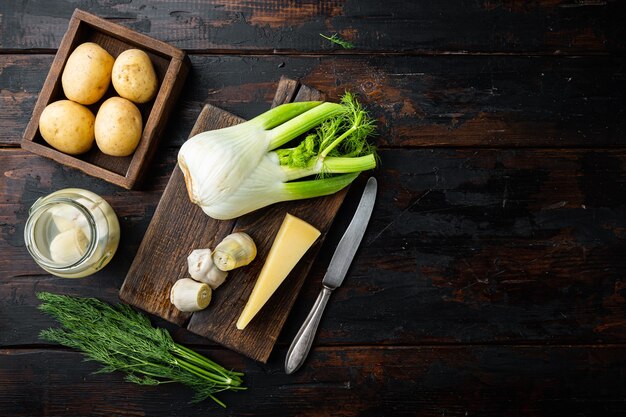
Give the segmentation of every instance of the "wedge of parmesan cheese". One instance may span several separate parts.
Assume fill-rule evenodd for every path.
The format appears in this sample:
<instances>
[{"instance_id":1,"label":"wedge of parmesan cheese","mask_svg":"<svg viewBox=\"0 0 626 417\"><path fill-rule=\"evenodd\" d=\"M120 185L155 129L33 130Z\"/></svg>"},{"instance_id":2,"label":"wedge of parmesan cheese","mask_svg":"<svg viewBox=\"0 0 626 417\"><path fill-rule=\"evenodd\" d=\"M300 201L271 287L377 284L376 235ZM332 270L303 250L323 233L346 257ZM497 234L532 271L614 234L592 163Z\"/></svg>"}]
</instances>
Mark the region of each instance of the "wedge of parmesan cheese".
<instances>
[{"instance_id":1,"label":"wedge of parmesan cheese","mask_svg":"<svg viewBox=\"0 0 626 417\"><path fill-rule=\"evenodd\" d=\"M290 214L286 214L261 271L251 294L243 311L236 324L238 329L243 330L261 309L299 261L321 234L319 230L302 220Z\"/></svg>"}]
</instances>

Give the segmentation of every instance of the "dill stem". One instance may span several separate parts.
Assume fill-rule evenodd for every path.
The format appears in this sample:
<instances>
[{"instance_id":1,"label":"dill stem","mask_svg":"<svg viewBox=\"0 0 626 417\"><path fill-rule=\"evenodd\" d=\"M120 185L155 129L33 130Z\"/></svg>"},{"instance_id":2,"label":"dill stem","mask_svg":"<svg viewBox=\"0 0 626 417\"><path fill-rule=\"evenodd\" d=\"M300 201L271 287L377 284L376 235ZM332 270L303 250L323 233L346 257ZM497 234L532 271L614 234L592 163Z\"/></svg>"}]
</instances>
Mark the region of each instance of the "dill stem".
<instances>
[{"instance_id":1,"label":"dill stem","mask_svg":"<svg viewBox=\"0 0 626 417\"><path fill-rule=\"evenodd\" d=\"M219 400L218 398L211 394L209 394L209 397L213 400L218 404L224 408L226 408L226 404Z\"/></svg>"},{"instance_id":2,"label":"dill stem","mask_svg":"<svg viewBox=\"0 0 626 417\"><path fill-rule=\"evenodd\" d=\"M216 372L226 378L230 378L234 377L243 376L243 373L230 371L227 370L220 365L201 355L181 345L175 344L173 347L174 352L185 359L187 359L193 363L202 366L204 369ZM240 380L240 378L236 378L236 379Z\"/></svg>"},{"instance_id":3,"label":"dill stem","mask_svg":"<svg viewBox=\"0 0 626 417\"><path fill-rule=\"evenodd\" d=\"M219 370L224 368L220 365L213 361L182 345L174 344L174 351L182 355L183 354L196 358L197 361L202 362L208 366L209 368Z\"/></svg>"},{"instance_id":4,"label":"dill stem","mask_svg":"<svg viewBox=\"0 0 626 417\"><path fill-rule=\"evenodd\" d=\"M225 383L230 385L233 378L230 378L228 375L221 372L213 367L209 366L205 363L193 357L183 356L180 352L177 361L190 364L200 370L207 373L207 375L212 375L216 382L221 381Z\"/></svg>"},{"instance_id":5,"label":"dill stem","mask_svg":"<svg viewBox=\"0 0 626 417\"><path fill-rule=\"evenodd\" d=\"M220 385L230 385L234 381L230 378L225 378L219 375L214 374L207 371L197 366L182 359L176 359L176 364L190 372L205 379Z\"/></svg>"},{"instance_id":6,"label":"dill stem","mask_svg":"<svg viewBox=\"0 0 626 417\"><path fill-rule=\"evenodd\" d=\"M187 352L178 349L174 349L174 353L183 359L185 359L196 365L200 366L207 370L214 371L225 377L227 376L212 364L204 360L200 357L197 357L193 355L189 355Z\"/></svg>"}]
</instances>

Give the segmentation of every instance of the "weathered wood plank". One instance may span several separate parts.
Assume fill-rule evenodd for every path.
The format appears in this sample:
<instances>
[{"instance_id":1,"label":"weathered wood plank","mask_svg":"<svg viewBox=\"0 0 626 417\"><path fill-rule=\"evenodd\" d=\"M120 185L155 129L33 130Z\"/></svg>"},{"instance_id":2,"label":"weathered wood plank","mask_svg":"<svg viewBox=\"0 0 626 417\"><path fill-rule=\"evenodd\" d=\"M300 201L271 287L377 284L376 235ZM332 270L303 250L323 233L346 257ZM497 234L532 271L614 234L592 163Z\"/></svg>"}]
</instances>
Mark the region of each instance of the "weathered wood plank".
<instances>
[{"instance_id":1,"label":"weathered wood plank","mask_svg":"<svg viewBox=\"0 0 626 417\"><path fill-rule=\"evenodd\" d=\"M0 9L3 21L0 31L0 44L2 48L17 50L54 49L58 46L75 6L191 52L219 51L328 52L338 50L318 33L337 33L355 44L358 51L391 51L433 53L452 51L464 52L536 52L553 54L576 53L598 53L624 49L623 3L619 1L597 1L575 2L567 0L546 0L530 2L470 1L421 2L363 0L343 1L334 0L293 2L289 0L185 1L164 0L145 2L115 0L102 4L84 0L38 0L26 2L1 2Z\"/></svg>"},{"instance_id":2,"label":"weathered wood plank","mask_svg":"<svg viewBox=\"0 0 626 417\"><path fill-rule=\"evenodd\" d=\"M524 347L496 346L460 346L456 347L346 347L339 351L333 348L314 349L304 367L295 375L285 375L282 366L285 350L267 365L258 366L231 352L220 350L200 350L228 367L245 371L246 391L218 395L229 406L224 410L209 401L196 405L190 404L191 394L186 387L170 384L157 387L139 386L124 382L120 374L91 375L99 366L90 362L81 362L79 353L53 350L0 350L0 414L15 416L51 415L58 416L94 415L119 416L188 416L193 415L254 416L386 416L518 416L539 415L544 416L583 415L622 416L626 411L624 367L626 363L624 346L595 347L591 346Z\"/></svg>"},{"instance_id":3,"label":"weathered wood plank","mask_svg":"<svg viewBox=\"0 0 626 417\"><path fill-rule=\"evenodd\" d=\"M517 342L568 343L625 342L626 323L624 319L626 259L626 150L578 150L421 149L381 151L381 167L376 173L381 191L368 231L343 287L334 294L323 320L317 343L328 346L361 343L448 343ZM119 288L141 241L176 158L174 148L163 155L164 164L155 168L155 181L145 192L122 192L118 188L20 150L0 150L0 225L0 345L35 343L39 322L34 291L56 285L79 294L100 295L114 301L114 288ZM69 186L83 186L105 197L117 212L122 224L122 246L109 266L94 276L83 280L65 280L33 275L42 274L23 247L23 228L28 208L40 195ZM359 192L349 194L292 311L278 343L288 344L311 307L333 250L353 212Z\"/></svg>"},{"instance_id":4,"label":"weathered wood plank","mask_svg":"<svg viewBox=\"0 0 626 417\"><path fill-rule=\"evenodd\" d=\"M19 146L26 128L31 118L39 93L43 86L54 57L50 55L22 55L0 55L0 112L0 124L2 128L0 132L0 145Z\"/></svg>"},{"instance_id":5,"label":"weathered wood plank","mask_svg":"<svg viewBox=\"0 0 626 417\"><path fill-rule=\"evenodd\" d=\"M346 89L358 93L380 123L379 145L385 147L455 146L504 147L585 147L626 145L626 88L625 59L620 57L559 58L555 57L469 57L451 56L434 58L416 57L277 57L193 56L191 74L163 138L164 145L180 146L187 137L204 102L249 119L269 108L278 81L282 75L297 79L328 94L330 99L337 99ZM0 145L17 145L31 116L36 96L41 88L52 56L0 55L0 101L3 109L0 119L5 127L0 133Z\"/></svg>"}]
</instances>

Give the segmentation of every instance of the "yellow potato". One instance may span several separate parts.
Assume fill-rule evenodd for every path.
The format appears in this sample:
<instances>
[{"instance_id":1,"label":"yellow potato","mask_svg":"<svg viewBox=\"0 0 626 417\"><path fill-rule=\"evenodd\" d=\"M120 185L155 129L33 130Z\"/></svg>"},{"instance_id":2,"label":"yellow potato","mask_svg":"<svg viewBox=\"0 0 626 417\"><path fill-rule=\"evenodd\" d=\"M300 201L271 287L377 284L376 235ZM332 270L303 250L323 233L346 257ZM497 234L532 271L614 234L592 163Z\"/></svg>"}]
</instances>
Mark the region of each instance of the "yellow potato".
<instances>
[{"instance_id":1,"label":"yellow potato","mask_svg":"<svg viewBox=\"0 0 626 417\"><path fill-rule=\"evenodd\" d=\"M62 85L65 96L69 99L78 103L87 105L92 104L101 99L106 92L110 83L112 70L114 59L108 52L98 45L94 43L88 42L80 45L72 52L68 59L62 74Z\"/></svg>"},{"instance_id":2,"label":"yellow potato","mask_svg":"<svg viewBox=\"0 0 626 417\"><path fill-rule=\"evenodd\" d=\"M100 107L95 119L95 139L98 147L103 153L114 156L127 156L133 153L137 146L141 137L142 131L142 117L138 108L130 101L124 98L118 97L111 97L104 102Z\"/></svg>"},{"instance_id":3,"label":"yellow potato","mask_svg":"<svg viewBox=\"0 0 626 417\"><path fill-rule=\"evenodd\" d=\"M115 89L120 96L128 99L136 103L144 103L150 101L155 95L157 91L158 83L154 69L149 57L144 51L137 49L130 49L121 53L116 59L112 69L112 82Z\"/></svg>"},{"instance_id":4,"label":"yellow potato","mask_svg":"<svg viewBox=\"0 0 626 417\"><path fill-rule=\"evenodd\" d=\"M41 134L45 141L55 148L62 152L73 155L87 152L92 147L94 140L94 126L95 118L92 112L84 106L69 100L61 100L50 104L43 111L39 120L39 129Z\"/></svg>"}]
</instances>

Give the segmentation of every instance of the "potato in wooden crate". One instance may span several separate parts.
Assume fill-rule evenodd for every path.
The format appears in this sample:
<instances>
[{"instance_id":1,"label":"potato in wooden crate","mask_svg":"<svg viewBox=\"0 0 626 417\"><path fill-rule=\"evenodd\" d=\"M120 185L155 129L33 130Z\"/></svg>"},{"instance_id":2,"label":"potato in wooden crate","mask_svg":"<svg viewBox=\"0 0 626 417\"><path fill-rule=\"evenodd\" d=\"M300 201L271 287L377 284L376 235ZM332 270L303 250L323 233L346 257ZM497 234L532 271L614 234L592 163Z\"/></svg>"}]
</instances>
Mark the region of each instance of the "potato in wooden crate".
<instances>
[{"instance_id":1,"label":"potato in wooden crate","mask_svg":"<svg viewBox=\"0 0 626 417\"><path fill-rule=\"evenodd\" d=\"M158 142L177 99L182 89L189 70L189 61L184 52L167 44L135 31L80 10L76 9L71 17L68 29L62 41L35 106L32 117L25 131L21 144L24 149L95 176L128 189L135 188L140 182L145 171L157 148ZM113 156L103 153L95 143L88 152L74 155L63 152L50 145L42 136L39 126L40 118L44 110L49 104L62 100L67 100L62 83L62 76L72 52L85 43L93 43L101 47L114 58L131 49L138 49L146 53L157 77L157 92L154 97L144 102L135 103L141 115L142 123L141 136L134 152L127 156ZM95 103L85 105L96 116L101 105L109 98L120 95L110 82L108 88Z\"/></svg>"}]
</instances>

